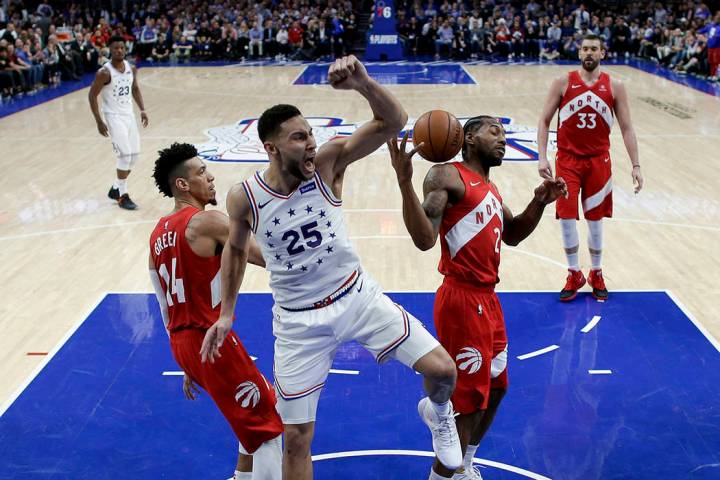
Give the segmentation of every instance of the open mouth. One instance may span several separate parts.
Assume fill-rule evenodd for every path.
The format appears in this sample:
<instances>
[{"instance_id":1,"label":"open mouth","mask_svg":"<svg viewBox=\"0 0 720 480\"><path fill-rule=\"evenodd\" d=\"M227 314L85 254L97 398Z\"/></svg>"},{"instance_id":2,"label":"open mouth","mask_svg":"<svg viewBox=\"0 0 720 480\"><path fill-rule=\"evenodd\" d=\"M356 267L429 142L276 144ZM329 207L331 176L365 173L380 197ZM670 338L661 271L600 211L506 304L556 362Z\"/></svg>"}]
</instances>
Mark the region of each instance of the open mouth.
<instances>
[{"instance_id":1,"label":"open mouth","mask_svg":"<svg viewBox=\"0 0 720 480\"><path fill-rule=\"evenodd\" d=\"M304 160L303 165L305 172L311 175L314 173L315 169L314 156L312 157L308 157Z\"/></svg>"}]
</instances>

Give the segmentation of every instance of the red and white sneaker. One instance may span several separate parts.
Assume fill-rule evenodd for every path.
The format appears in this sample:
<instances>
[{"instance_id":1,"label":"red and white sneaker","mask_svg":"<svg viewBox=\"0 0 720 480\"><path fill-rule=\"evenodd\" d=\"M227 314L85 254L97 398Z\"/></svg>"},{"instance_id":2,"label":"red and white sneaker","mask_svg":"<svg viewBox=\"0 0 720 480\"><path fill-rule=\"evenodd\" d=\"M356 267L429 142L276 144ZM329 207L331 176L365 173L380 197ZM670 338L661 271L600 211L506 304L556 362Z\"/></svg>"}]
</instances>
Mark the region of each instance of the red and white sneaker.
<instances>
[{"instance_id":1,"label":"red and white sneaker","mask_svg":"<svg viewBox=\"0 0 720 480\"><path fill-rule=\"evenodd\" d=\"M606 287L601 269L590 269L587 279L589 284L592 288L592 294L595 299L600 300L607 300L609 295Z\"/></svg>"},{"instance_id":2,"label":"red and white sneaker","mask_svg":"<svg viewBox=\"0 0 720 480\"><path fill-rule=\"evenodd\" d=\"M561 291L559 297L561 301L565 302L573 300L577 295L577 291L585 285L586 280L582 272L578 270L577 271L569 269L565 286Z\"/></svg>"}]
</instances>

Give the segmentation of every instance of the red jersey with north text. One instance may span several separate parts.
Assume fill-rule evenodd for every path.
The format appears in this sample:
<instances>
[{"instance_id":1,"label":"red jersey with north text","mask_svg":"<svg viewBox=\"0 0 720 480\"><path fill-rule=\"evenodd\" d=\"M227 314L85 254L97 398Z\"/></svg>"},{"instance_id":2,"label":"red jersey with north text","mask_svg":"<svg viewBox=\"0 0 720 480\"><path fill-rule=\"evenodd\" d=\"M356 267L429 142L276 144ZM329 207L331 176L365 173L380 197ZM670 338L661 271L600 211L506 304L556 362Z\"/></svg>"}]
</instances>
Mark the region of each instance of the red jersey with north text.
<instances>
[{"instance_id":1,"label":"red jersey with north text","mask_svg":"<svg viewBox=\"0 0 720 480\"><path fill-rule=\"evenodd\" d=\"M220 255L209 257L202 257L193 252L185 236L187 226L193 216L202 211L193 207L186 207L181 210L160 219L150 237L150 248L152 261L160 277L162 287L165 293L168 306L169 322L167 328L171 332L187 328L207 329L218 319L220 312Z\"/></svg>"},{"instance_id":2,"label":"red jersey with north text","mask_svg":"<svg viewBox=\"0 0 720 480\"><path fill-rule=\"evenodd\" d=\"M471 170L462 163L451 163L457 169L465 186L465 193L461 201L445 211L440 228L441 254L439 270L443 275L481 286L494 286L499 280L498 273L503 224L502 198L494 185L486 180L478 173Z\"/></svg>"},{"instance_id":3,"label":"red jersey with north text","mask_svg":"<svg viewBox=\"0 0 720 480\"><path fill-rule=\"evenodd\" d=\"M609 151L610 145L609 137L614 121L614 99L611 87L611 81L608 73L601 73L597 81L591 86L586 85L577 70L568 73L568 84L560 102L558 117L558 149L576 156L590 156L599 155Z\"/></svg>"}]
</instances>

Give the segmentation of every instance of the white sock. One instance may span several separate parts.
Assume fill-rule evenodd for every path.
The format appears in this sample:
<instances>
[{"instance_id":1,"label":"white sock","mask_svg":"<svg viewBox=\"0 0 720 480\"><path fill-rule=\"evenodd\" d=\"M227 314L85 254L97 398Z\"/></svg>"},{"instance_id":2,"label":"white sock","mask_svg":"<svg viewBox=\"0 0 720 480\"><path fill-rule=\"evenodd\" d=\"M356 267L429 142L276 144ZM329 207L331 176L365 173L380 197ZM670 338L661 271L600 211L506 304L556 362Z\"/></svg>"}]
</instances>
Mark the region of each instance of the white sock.
<instances>
[{"instance_id":1,"label":"white sock","mask_svg":"<svg viewBox=\"0 0 720 480\"><path fill-rule=\"evenodd\" d=\"M463 465L466 470L471 470L473 466L473 459L478 448L478 445L470 445L470 443L467 447L463 462Z\"/></svg>"},{"instance_id":2,"label":"white sock","mask_svg":"<svg viewBox=\"0 0 720 480\"><path fill-rule=\"evenodd\" d=\"M252 480L282 480L282 458L281 435L263 443L253 454L253 471Z\"/></svg>"},{"instance_id":3,"label":"white sock","mask_svg":"<svg viewBox=\"0 0 720 480\"><path fill-rule=\"evenodd\" d=\"M115 179L114 177L112 186L114 189L118 189L118 181L119 181L116 177Z\"/></svg>"},{"instance_id":4,"label":"white sock","mask_svg":"<svg viewBox=\"0 0 720 480\"><path fill-rule=\"evenodd\" d=\"M236 470L234 474L234 480L252 480L252 472L241 472Z\"/></svg>"},{"instance_id":5,"label":"white sock","mask_svg":"<svg viewBox=\"0 0 720 480\"><path fill-rule=\"evenodd\" d=\"M450 414L450 402L449 400L443 403L436 403L431 400L430 401L431 405L438 416L445 416L449 414Z\"/></svg>"},{"instance_id":6,"label":"white sock","mask_svg":"<svg viewBox=\"0 0 720 480\"><path fill-rule=\"evenodd\" d=\"M431 468L430 475L428 479L429 480L447 480L448 477L445 477L441 476L438 474Z\"/></svg>"},{"instance_id":7,"label":"white sock","mask_svg":"<svg viewBox=\"0 0 720 480\"><path fill-rule=\"evenodd\" d=\"M121 196L127 193L127 179L118 179L116 180L117 184L117 188L119 189L119 195Z\"/></svg>"},{"instance_id":8,"label":"white sock","mask_svg":"<svg viewBox=\"0 0 720 480\"><path fill-rule=\"evenodd\" d=\"M590 251L592 269L601 269L602 245L602 219L597 221L587 221L588 227L588 244Z\"/></svg>"},{"instance_id":9,"label":"white sock","mask_svg":"<svg viewBox=\"0 0 720 480\"><path fill-rule=\"evenodd\" d=\"M576 271L580 270L579 263L579 239L576 224L577 223L575 219L560 219L564 247L569 269ZM566 251L574 249L574 253L569 253Z\"/></svg>"}]
</instances>

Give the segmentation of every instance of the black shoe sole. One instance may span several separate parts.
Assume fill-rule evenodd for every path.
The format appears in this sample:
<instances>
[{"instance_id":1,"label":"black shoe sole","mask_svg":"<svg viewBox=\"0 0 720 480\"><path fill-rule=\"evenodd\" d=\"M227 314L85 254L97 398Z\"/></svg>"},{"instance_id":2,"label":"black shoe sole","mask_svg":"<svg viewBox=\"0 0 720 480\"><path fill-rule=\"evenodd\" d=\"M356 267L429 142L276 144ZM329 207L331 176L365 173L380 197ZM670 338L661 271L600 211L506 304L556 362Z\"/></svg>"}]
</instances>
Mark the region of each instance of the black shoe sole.
<instances>
[{"instance_id":1,"label":"black shoe sole","mask_svg":"<svg viewBox=\"0 0 720 480\"><path fill-rule=\"evenodd\" d=\"M562 296L562 291L560 295L559 300L563 302L568 302L573 300L577 297L578 291L574 291L572 294L572 295L565 297Z\"/></svg>"},{"instance_id":2,"label":"black shoe sole","mask_svg":"<svg viewBox=\"0 0 720 480\"><path fill-rule=\"evenodd\" d=\"M601 301L607 300L609 296L607 291L597 291L593 288L592 295L596 300L603 300Z\"/></svg>"}]
</instances>

